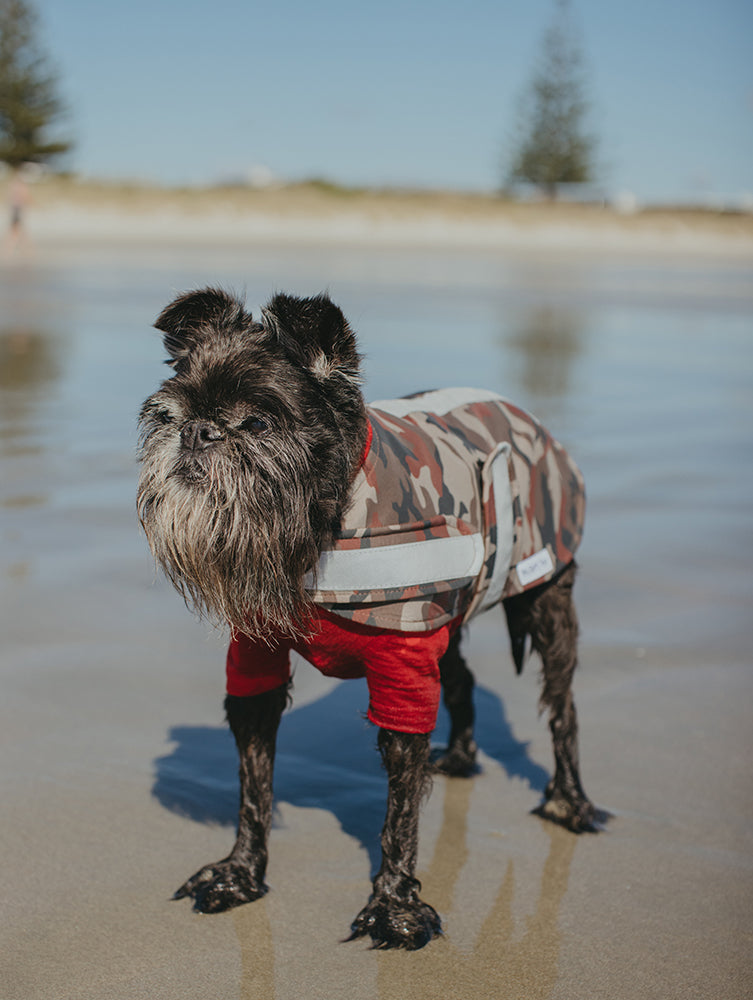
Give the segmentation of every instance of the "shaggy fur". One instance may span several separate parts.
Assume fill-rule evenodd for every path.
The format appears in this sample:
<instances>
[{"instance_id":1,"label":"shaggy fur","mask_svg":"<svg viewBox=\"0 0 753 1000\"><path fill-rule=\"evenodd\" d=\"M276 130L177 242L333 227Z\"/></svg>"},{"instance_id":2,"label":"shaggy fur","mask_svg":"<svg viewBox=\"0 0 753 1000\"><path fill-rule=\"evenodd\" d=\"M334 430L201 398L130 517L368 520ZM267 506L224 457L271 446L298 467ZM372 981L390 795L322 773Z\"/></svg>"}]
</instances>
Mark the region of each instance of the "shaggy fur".
<instances>
[{"instance_id":1,"label":"shaggy fur","mask_svg":"<svg viewBox=\"0 0 753 1000\"><path fill-rule=\"evenodd\" d=\"M179 296L157 319L175 373L144 403L140 418L139 516L157 562L195 610L252 637L306 636L314 612L303 579L316 572L319 555L335 534L367 439L367 417L359 386L359 358L354 337L340 310L323 296L303 300L277 294L257 323L235 298L214 288ZM556 768L537 813L576 832L595 829L599 815L584 793L579 777L576 716L571 690L577 647L577 621L571 592L576 568L572 563L555 580L504 602L517 672L521 671L528 639L544 664L541 706L549 710ZM420 801L427 792L431 768L428 735L379 729L378 744L388 781L388 806L382 834L382 861L370 900L352 924L351 938L369 935L375 947L418 949L442 932L439 915L419 897L420 885L415 876ZM265 895L276 733L289 692L282 687L255 697L226 697L226 714L239 752L241 793L237 841L227 858L198 870L176 893L176 898L191 897L198 912L219 912ZM434 769L454 777L475 772L473 677L459 650L459 633L454 634L439 666L444 699L451 721L449 746L434 761Z\"/></svg>"},{"instance_id":2,"label":"shaggy fur","mask_svg":"<svg viewBox=\"0 0 753 1000\"><path fill-rule=\"evenodd\" d=\"M180 297L161 313L155 325L165 333L164 342L177 373L143 404L140 419L140 458L142 466L138 495L138 513L154 554L169 579L197 611L249 635L300 633L305 630L309 601L302 581L335 531L367 433L365 409L359 389L359 360L354 338L339 309L322 296L304 301L278 294L264 312L265 325L255 323L234 298L210 289Z\"/></svg>"}]
</instances>

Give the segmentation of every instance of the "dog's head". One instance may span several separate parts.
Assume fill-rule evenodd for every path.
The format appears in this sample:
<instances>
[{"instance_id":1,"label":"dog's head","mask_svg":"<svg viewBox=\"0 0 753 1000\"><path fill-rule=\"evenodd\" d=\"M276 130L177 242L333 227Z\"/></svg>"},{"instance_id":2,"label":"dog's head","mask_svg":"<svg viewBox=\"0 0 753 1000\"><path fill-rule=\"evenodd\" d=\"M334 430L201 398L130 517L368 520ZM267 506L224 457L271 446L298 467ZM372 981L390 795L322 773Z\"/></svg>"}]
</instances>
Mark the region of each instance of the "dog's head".
<instances>
[{"instance_id":1,"label":"dog's head","mask_svg":"<svg viewBox=\"0 0 753 1000\"><path fill-rule=\"evenodd\" d=\"M161 331L175 374L144 402L139 419L141 471L138 494L138 513L156 560L193 607L248 634L263 635L275 631L294 633L305 627L307 601L303 581L336 530L367 434L365 409L359 386L359 359L354 336L340 310L325 296L303 299L280 294L271 300L257 323L239 300L221 290L207 289L180 296L161 313L155 325Z\"/></svg>"}]
</instances>

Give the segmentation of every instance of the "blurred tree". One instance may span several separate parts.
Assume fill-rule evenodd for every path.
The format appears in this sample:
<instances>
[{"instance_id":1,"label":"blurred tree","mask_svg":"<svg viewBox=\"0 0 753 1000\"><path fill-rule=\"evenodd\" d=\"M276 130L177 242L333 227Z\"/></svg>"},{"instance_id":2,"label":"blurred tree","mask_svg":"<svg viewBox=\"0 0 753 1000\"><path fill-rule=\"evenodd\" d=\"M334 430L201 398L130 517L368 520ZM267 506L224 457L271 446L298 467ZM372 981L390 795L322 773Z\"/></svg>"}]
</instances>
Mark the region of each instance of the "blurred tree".
<instances>
[{"instance_id":1,"label":"blurred tree","mask_svg":"<svg viewBox=\"0 0 753 1000\"><path fill-rule=\"evenodd\" d=\"M57 94L57 78L37 40L37 19L35 9L24 0L0 0L0 160L16 170L27 162L44 162L68 151L73 143L67 139L50 137L50 129L63 114L64 108Z\"/></svg>"},{"instance_id":2,"label":"blurred tree","mask_svg":"<svg viewBox=\"0 0 753 1000\"><path fill-rule=\"evenodd\" d=\"M569 0L556 0L556 12L544 35L538 68L522 102L519 118L518 133L506 179L508 184L523 181L539 186L550 199L556 198L559 185L565 183L583 183L594 179L594 138L585 131L585 121L589 108L584 92L583 56L572 22Z\"/></svg>"}]
</instances>

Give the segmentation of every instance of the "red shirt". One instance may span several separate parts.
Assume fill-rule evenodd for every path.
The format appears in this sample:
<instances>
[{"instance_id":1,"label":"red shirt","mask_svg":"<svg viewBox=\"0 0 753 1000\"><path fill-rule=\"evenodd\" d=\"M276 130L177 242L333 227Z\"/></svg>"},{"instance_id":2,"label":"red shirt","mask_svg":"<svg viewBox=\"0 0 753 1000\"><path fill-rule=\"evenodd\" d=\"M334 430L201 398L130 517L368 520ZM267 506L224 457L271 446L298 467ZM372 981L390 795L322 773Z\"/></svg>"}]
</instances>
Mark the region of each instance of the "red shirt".
<instances>
[{"instance_id":1,"label":"red shirt","mask_svg":"<svg viewBox=\"0 0 753 1000\"><path fill-rule=\"evenodd\" d=\"M412 633L383 630L349 621L322 609L317 612L314 634L303 640L285 639L271 647L264 642L240 635L231 640L227 656L227 694L244 697L261 694L288 682L290 678L290 650L295 650L325 675L344 679L366 677L369 693L368 717L376 726L409 733L429 733L435 728L440 696L439 660L447 648L450 636L460 622L452 622L432 632Z\"/></svg>"}]
</instances>

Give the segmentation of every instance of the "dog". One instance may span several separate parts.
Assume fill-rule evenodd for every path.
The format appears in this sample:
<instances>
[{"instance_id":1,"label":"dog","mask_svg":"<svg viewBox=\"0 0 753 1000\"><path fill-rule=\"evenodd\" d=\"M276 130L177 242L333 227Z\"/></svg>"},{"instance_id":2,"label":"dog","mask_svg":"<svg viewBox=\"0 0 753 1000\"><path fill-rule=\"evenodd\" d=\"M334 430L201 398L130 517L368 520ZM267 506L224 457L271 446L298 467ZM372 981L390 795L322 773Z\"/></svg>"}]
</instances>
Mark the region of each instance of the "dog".
<instances>
[{"instance_id":1,"label":"dog","mask_svg":"<svg viewBox=\"0 0 753 1000\"><path fill-rule=\"evenodd\" d=\"M324 673L339 677L367 676L370 720L378 727L377 743L387 775L388 803L381 839L382 859L368 902L352 923L349 941L366 935L377 948L419 949L441 933L440 916L420 898L416 867L419 807L433 772L469 777L476 769L472 675L460 651L461 625L496 604L505 608L514 665L519 674L531 647L544 665L541 707L549 710L556 767L537 814L577 833L596 829L599 815L583 789L579 775L576 713L570 685L576 664L578 627L572 592L585 503L582 476L568 454L531 415L489 391L451 388L365 406L356 339L341 310L324 295L304 299L278 293L255 321L239 299L221 289L208 288L179 295L156 319L174 372L144 403L140 413L138 514L156 561L195 611L230 627L225 710L240 758L240 805L237 839L228 857L200 869L175 893L203 913L223 911L265 895L276 733L290 690L289 651L296 650ZM441 692L451 723L448 747L432 761L430 743Z\"/></svg>"}]
</instances>

